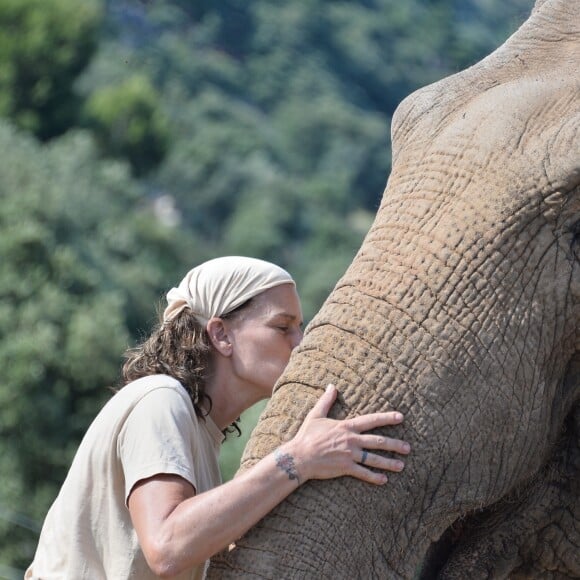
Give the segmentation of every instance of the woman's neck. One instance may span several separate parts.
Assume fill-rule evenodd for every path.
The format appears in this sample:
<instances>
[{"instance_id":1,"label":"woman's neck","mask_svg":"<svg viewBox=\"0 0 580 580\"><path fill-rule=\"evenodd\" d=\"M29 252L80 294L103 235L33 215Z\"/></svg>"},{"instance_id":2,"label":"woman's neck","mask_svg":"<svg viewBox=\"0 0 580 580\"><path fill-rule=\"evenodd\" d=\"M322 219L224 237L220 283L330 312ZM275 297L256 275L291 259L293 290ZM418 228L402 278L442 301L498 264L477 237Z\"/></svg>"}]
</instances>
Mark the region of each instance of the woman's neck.
<instances>
[{"instance_id":1,"label":"woman's neck","mask_svg":"<svg viewBox=\"0 0 580 580\"><path fill-rule=\"evenodd\" d=\"M211 399L212 403L209 415L218 427L222 430L232 424L243 412L263 398L243 385L227 372L219 372L219 368L208 380L206 384L206 393Z\"/></svg>"}]
</instances>

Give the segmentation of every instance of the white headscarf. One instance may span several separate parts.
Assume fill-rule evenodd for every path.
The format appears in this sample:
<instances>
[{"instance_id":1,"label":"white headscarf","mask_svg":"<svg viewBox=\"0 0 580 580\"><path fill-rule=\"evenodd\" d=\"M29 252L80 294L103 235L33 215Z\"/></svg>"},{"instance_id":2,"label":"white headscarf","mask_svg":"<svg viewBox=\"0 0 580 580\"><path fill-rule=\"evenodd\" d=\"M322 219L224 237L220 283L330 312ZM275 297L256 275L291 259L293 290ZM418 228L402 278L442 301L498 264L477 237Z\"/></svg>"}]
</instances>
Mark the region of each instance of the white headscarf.
<instances>
[{"instance_id":1,"label":"white headscarf","mask_svg":"<svg viewBox=\"0 0 580 580\"><path fill-rule=\"evenodd\" d=\"M190 270L178 286L171 289L166 296L168 304L163 314L163 322L171 320L186 308L190 308L200 323L205 326L212 317L225 315L253 297L270 288L283 284L296 284L287 271L269 262L247 257L229 256L210 260Z\"/></svg>"}]
</instances>

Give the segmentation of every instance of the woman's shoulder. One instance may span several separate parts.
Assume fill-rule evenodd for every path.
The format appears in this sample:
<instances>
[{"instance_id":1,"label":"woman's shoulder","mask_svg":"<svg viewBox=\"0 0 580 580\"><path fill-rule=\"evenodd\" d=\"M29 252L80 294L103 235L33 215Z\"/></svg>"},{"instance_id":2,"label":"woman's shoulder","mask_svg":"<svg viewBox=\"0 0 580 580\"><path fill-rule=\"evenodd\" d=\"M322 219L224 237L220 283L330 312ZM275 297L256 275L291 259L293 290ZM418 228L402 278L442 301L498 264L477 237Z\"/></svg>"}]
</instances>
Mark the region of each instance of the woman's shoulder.
<instances>
[{"instance_id":1,"label":"woman's shoulder","mask_svg":"<svg viewBox=\"0 0 580 580\"><path fill-rule=\"evenodd\" d=\"M158 388L179 388L183 389L183 387L179 381L173 377L165 374L156 374L139 378L125 385L122 390L129 388L135 390L144 390L146 391Z\"/></svg>"},{"instance_id":2,"label":"woman's shoulder","mask_svg":"<svg viewBox=\"0 0 580 580\"><path fill-rule=\"evenodd\" d=\"M161 374L157 374L140 378L129 383L122 388L117 394L136 402L154 393L156 397L174 398L178 397L190 403L190 398L184 386L176 379L168 375Z\"/></svg>"},{"instance_id":3,"label":"woman's shoulder","mask_svg":"<svg viewBox=\"0 0 580 580\"><path fill-rule=\"evenodd\" d=\"M169 375L158 374L143 377L130 382L118 390L102 409L101 413L117 415L125 415L132 412L135 407L142 404L153 405L158 404L181 407L189 413L194 413L193 405L188 393L179 381Z\"/></svg>"}]
</instances>

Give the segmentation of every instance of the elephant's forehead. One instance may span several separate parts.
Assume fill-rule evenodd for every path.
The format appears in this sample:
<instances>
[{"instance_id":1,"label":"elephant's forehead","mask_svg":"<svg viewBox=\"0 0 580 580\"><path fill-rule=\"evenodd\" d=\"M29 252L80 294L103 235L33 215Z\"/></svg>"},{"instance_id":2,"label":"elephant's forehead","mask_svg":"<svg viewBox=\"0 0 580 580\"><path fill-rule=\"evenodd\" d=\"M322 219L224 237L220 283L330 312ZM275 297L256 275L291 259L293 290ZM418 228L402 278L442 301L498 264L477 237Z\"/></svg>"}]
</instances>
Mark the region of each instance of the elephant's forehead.
<instances>
[{"instance_id":1,"label":"elephant's forehead","mask_svg":"<svg viewBox=\"0 0 580 580\"><path fill-rule=\"evenodd\" d=\"M453 119L433 140L433 150L452 150L458 146L464 149L466 162L471 163L476 159L481 167L492 167L501 181L505 172L527 175L532 182L547 181L553 188L566 187L570 189L577 185L580 168L579 142L580 110L579 87L566 81L539 79L513 81L496 86L470 100L462 109L456 113Z\"/></svg>"},{"instance_id":2,"label":"elephant's forehead","mask_svg":"<svg viewBox=\"0 0 580 580\"><path fill-rule=\"evenodd\" d=\"M565 81L541 78L528 78L511 81L496 85L466 101L460 109L456 111L448 126L450 130L466 130L479 137L482 147L488 142L490 146L509 140L516 134L519 142L522 133L537 137L537 141L544 141L538 130L564 126L570 116L579 112L578 87ZM441 134L442 139L447 139L445 128Z\"/></svg>"},{"instance_id":3,"label":"elephant's forehead","mask_svg":"<svg viewBox=\"0 0 580 580\"><path fill-rule=\"evenodd\" d=\"M402 146L396 159L384 203L390 205L409 200L408 195L415 196L415 207L421 199L429 212L433 212L433 199L445 199L476 206L492 203L485 212L498 214L527 206L540 213L545 212L544 203L560 193L560 204L578 209L578 185L580 181L580 102L578 88L573 82L542 78L530 78L497 85L465 102L436 127L426 128L422 136Z\"/></svg>"}]
</instances>

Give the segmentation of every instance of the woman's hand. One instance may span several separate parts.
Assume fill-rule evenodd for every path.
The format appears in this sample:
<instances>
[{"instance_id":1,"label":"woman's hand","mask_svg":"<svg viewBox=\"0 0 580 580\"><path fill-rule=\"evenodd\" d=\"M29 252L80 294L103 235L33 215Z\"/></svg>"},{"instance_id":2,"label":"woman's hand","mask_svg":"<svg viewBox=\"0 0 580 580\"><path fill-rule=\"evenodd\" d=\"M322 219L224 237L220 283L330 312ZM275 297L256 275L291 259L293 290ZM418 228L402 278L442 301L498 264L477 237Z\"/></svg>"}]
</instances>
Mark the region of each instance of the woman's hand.
<instances>
[{"instance_id":1,"label":"woman's hand","mask_svg":"<svg viewBox=\"0 0 580 580\"><path fill-rule=\"evenodd\" d=\"M337 391L334 385L328 385L327 389L309 413L294 439L281 447L276 454L277 465L288 472L290 478L297 478L301 483L309 479L328 479L348 475L373 484L383 484L387 482L387 476L383 471L400 472L404 467L403 461L386 457L374 452L381 451L407 454L411 451L409 444L400 440L378 435L363 433L384 426L400 424L403 420L402 414L397 412L374 413L344 420L334 420L326 417L336 398ZM381 470L376 472L369 468Z\"/></svg>"}]
</instances>

